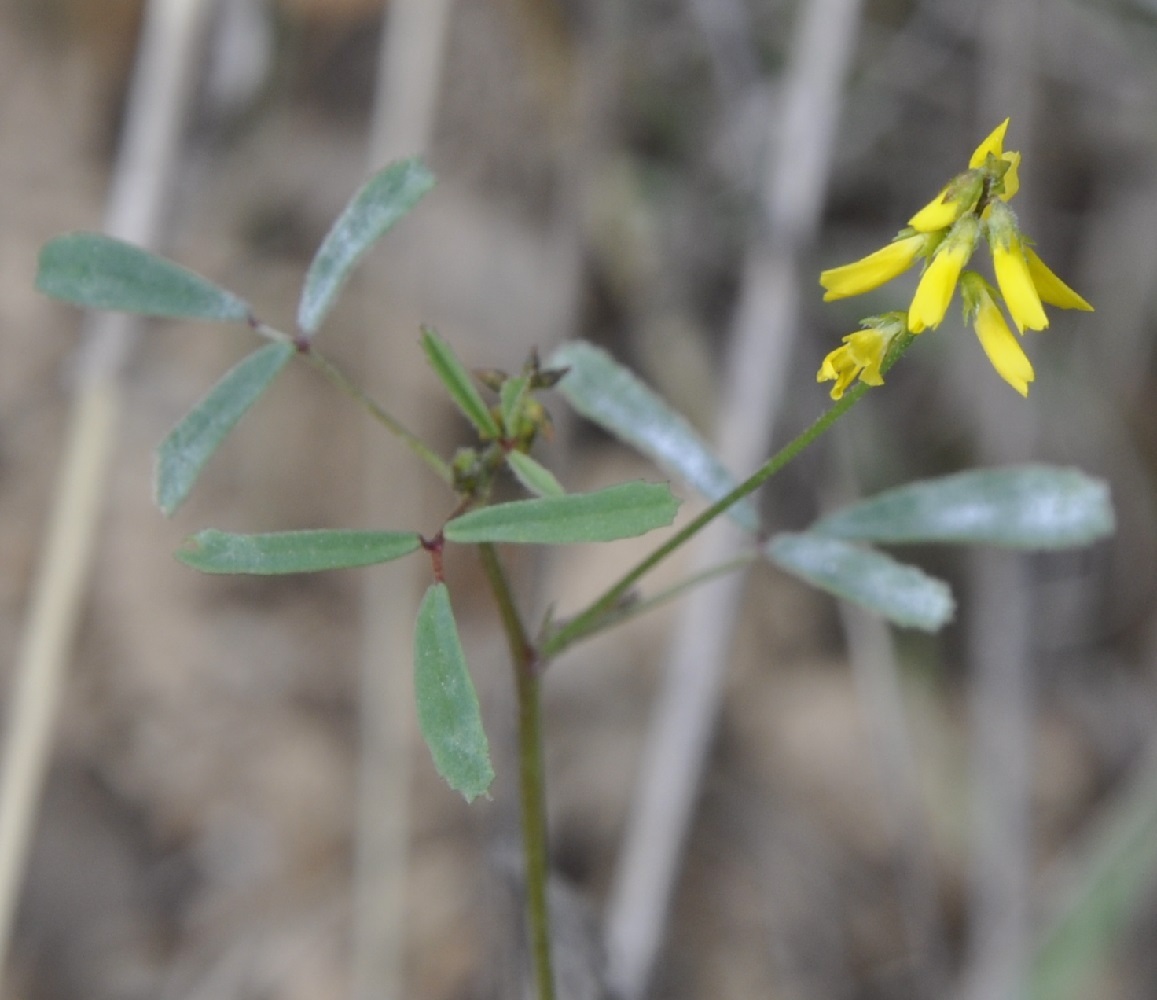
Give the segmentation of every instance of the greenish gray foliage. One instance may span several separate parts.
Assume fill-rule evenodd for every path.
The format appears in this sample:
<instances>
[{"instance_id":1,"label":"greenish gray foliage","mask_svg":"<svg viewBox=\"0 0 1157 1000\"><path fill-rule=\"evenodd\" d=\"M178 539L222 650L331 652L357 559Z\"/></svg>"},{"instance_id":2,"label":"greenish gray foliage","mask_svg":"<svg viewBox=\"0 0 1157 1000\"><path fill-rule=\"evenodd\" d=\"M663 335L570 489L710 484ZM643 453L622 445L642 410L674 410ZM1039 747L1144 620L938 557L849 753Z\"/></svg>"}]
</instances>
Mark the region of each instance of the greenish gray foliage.
<instances>
[{"instance_id":1,"label":"greenish gray foliage","mask_svg":"<svg viewBox=\"0 0 1157 1000\"><path fill-rule=\"evenodd\" d=\"M432 755L437 772L469 801L488 790L494 777L487 740L482 724L479 702L468 671L446 587L440 582L429 587L419 609L414 643L415 694L420 729Z\"/></svg>"},{"instance_id":2,"label":"greenish gray foliage","mask_svg":"<svg viewBox=\"0 0 1157 1000\"><path fill-rule=\"evenodd\" d=\"M528 455L517 451L510 451L506 457L507 464L520 483L530 492L540 497L564 495L565 491L554 475L547 469Z\"/></svg>"},{"instance_id":3,"label":"greenish gray foliage","mask_svg":"<svg viewBox=\"0 0 1157 1000\"><path fill-rule=\"evenodd\" d=\"M569 368L558 389L576 411L655 462L665 471L686 481L691 487L711 501L721 498L736 487L736 481L690 424L632 372L598 347L583 341L572 341L559 348L547 363L550 368ZM742 528L754 534L759 531L759 515L751 501L745 498L731 507L727 513Z\"/></svg>"},{"instance_id":4,"label":"greenish gray foliage","mask_svg":"<svg viewBox=\"0 0 1157 1000\"><path fill-rule=\"evenodd\" d=\"M312 261L305 280L298 308L298 326L306 334L313 335L328 314L352 270L372 245L405 216L434 185L434 177L419 159L409 159L390 164L370 179L355 195L332 226Z\"/></svg>"},{"instance_id":5,"label":"greenish gray foliage","mask_svg":"<svg viewBox=\"0 0 1157 1000\"><path fill-rule=\"evenodd\" d=\"M671 523L680 504L665 484L630 482L589 493L576 493L517 501L478 509L446 522L444 533L446 540L461 543L517 543L554 544L609 541L639 535Z\"/></svg>"},{"instance_id":6,"label":"greenish gray foliage","mask_svg":"<svg viewBox=\"0 0 1157 1000\"><path fill-rule=\"evenodd\" d=\"M250 311L246 302L195 273L132 244L99 233L77 232L54 238L41 249L36 285L42 293L80 306L160 317L246 322Z\"/></svg>"},{"instance_id":7,"label":"greenish gray foliage","mask_svg":"<svg viewBox=\"0 0 1157 1000\"><path fill-rule=\"evenodd\" d=\"M174 428L158 448L154 487L156 503L166 515L171 515L187 498L205 465L240 419L264 392L296 352L292 344L275 342L258 349L232 368Z\"/></svg>"},{"instance_id":8,"label":"greenish gray foliage","mask_svg":"<svg viewBox=\"0 0 1157 1000\"><path fill-rule=\"evenodd\" d=\"M811 531L833 537L883 543L937 542L979 544L1028 549L1058 549L1081 546L1113 534L1114 515L1106 484L1074 469L1034 465L970 471L898 487L842 509L814 524Z\"/></svg>"},{"instance_id":9,"label":"greenish gray foliage","mask_svg":"<svg viewBox=\"0 0 1157 1000\"><path fill-rule=\"evenodd\" d=\"M454 402L482 436L491 439L498 439L501 435L500 429L467 370L459 360L448 343L429 327L423 327L421 342L430 364Z\"/></svg>"},{"instance_id":10,"label":"greenish gray foliage","mask_svg":"<svg viewBox=\"0 0 1157 1000\"><path fill-rule=\"evenodd\" d=\"M933 632L939 630L952 619L955 605L949 586L915 567L901 563L884 554L839 539L804 532L777 534L764 548L765 553L776 565L816 587L853 602L898 625Z\"/></svg>"},{"instance_id":11,"label":"greenish gray foliage","mask_svg":"<svg viewBox=\"0 0 1157 1000\"><path fill-rule=\"evenodd\" d=\"M193 536L177 556L184 563L205 573L273 575L298 573L366 566L397 559L418 549L422 542L415 532L344 530L309 530L259 534L233 534L210 529Z\"/></svg>"}]
</instances>

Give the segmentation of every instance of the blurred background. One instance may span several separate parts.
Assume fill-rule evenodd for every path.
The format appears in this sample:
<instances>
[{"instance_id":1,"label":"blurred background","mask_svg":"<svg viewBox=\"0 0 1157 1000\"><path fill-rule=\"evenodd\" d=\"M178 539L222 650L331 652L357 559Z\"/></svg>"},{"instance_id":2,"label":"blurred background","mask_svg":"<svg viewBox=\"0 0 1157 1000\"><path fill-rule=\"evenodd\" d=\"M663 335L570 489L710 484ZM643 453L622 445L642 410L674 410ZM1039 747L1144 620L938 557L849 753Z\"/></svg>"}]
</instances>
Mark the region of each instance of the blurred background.
<instances>
[{"instance_id":1,"label":"blurred background","mask_svg":"<svg viewBox=\"0 0 1157 1000\"><path fill-rule=\"evenodd\" d=\"M190 95L170 112L180 144L159 203L156 246L246 297L269 324L290 330L302 274L329 224L374 165L422 152L440 184L364 263L322 334L324 349L446 453L468 437L420 356L418 324L435 325L468 365L518 370L530 350L584 336L640 372L745 474L825 409L818 364L863 315L905 306L908 278L859 299L823 305L817 272L877 249L938 191L1000 120L1012 116L1005 147L1024 153L1016 212L1047 263L1096 307L1024 338L1038 378L1027 401L999 380L953 309L828 438L777 480L762 502L771 530L800 528L833 504L921 477L1016 461L1072 465L1109 481L1119 521L1112 541L1048 557L924 549L903 554L954 585L959 615L943 634L891 633L763 565L733 588L671 607L581 647L550 667L547 744L561 997L702 998L1145 1000L1157 995L1157 420L1153 290L1157 273L1157 7L1147 0L390 0L157 0L151 8L204 8L189 20ZM167 521L151 503L152 451L171 426L253 342L248 331L157 322L125 346L115 369L120 418L0 993L11 1000L480 998L522 996L512 700L502 641L479 568L464 556L446 570L497 761L493 799L468 806L438 779L412 724L408 625L426 579L424 565L270 580L198 577L170 555L192 531L352 526L436 528L451 506L430 475L304 365L291 368L216 456L187 506ZM38 247L64 230L101 228L135 106L128 98L147 5L137 0L0 0L0 635L0 696L11 705L19 655L91 328L33 289ZM528 615L578 609L651 545L638 541L539 559L512 553ZM658 473L572 416L553 398L556 438L537 453L572 490ZM668 876L634 877L650 855L671 858ZM674 582L706 549L648 583ZM683 811L656 791L684 788Z\"/></svg>"}]
</instances>

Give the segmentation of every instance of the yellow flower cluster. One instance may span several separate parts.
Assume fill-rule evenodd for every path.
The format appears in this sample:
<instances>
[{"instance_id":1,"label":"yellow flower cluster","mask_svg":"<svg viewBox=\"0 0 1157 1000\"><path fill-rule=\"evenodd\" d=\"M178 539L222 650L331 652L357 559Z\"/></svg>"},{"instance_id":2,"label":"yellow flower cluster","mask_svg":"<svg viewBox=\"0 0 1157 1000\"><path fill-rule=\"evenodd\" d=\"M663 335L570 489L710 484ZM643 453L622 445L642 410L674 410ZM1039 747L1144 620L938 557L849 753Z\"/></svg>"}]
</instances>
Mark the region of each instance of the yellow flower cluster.
<instances>
[{"instance_id":1,"label":"yellow flower cluster","mask_svg":"<svg viewBox=\"0 0 1157 1000\"><path fill-rule=\"evenodd\" d=\"M827 355L817 375L817 381L836 381L830 396L838 400L857 377L869 386L882 384L881 365L894 339L906 331L915 334L939 326L959 284L966 318L972 322L984 351L998 373L1024 396L1034 378L1033 368L1008 326L998 300L1002 300L1018 332L1045 329L1049 323L1042 304L1091 311L1092 307L1054 274L1032 250L1018 228L1016 217L1007 204L1019 189L1019 152L1002 150L1009 119L1004 120L974 151L967 171L957 176L927 205L917 213L890 244L855 262L821 272L826 301L857 295L879 287L907 270L919 258L926 263L907 313L892 313L863 320L862 329L843 338L843 346ZM998 293L982 276L965 268L982 238L989 244Z\"/></svg>"}]
</instances>

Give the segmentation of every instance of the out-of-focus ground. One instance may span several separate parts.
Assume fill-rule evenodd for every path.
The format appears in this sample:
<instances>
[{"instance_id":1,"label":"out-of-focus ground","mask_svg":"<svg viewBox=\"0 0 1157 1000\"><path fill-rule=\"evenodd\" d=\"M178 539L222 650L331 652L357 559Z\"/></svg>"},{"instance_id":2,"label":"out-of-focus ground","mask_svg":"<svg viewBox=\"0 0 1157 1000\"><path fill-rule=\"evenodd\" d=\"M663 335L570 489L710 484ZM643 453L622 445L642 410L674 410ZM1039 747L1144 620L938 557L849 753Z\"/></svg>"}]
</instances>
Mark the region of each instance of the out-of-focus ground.
<instances>
[{"instance_id":1,"label":"out-of-focus ground","mask_svg":"<svg viewBox=\"0 0 1157 1000\"><path fill-rule=\"evenodd\" d=\"M360 524L363 417L304 366L290 371L218 454L188 506L168 521L151 505L151 449L249 342L246 331L156 323L136 352L96 565L4 991L13 1000L240 997L315 1000L348 996L357 729L359 585L354 573L264 581L198 577L170 554L201 526L248 531ZM664 0L629 5L617 82L580 158L557 139L560 91L548 85L532 5L462 0L456 9L431 163L441 184L375 255L371 280L354 280L323 336L329 352L356 372L367 336L393 341L391 382L437 396L417 343L418 322L433 322L469 365L518 368L529 349L580 334L609 346L709 431L757 172L760 113L727 102L686 4ZM1026 149L1023 198L1043 257L1098 308L1092 315L1055 312L1050 331L1025 335L1039 381L1010 412L1037 427L1020 459L1072 464L1110 480L1120 520L1116 540L1081 553L1029 560L1036 610L1032 657L1037 704L1034 838L1041 872L1138 767L1157 709L1157 426L1152 299L1157 251L1157 14L1142 4L1042 4L1033 122L1013 121L1008 146ZM655 995L676 998L916 998L897 884L897 840L884 808L832 601L763 568L752 577L725 705ZM80 316L33 290L37 248L62 230L99 227L135 30L135 5L119 0L8 0L0 6L0 628L6 687L54 484ZM227 116L207 110L192 127L167 249L181 261L245 294L271 323L289 324L308 256L362 176L377 40L376 5L300 1L277 8L273 63L261 93ZM826 221L812 272L880 246L955 171L995 121L977 121L978 43L974 5L869 3L844 113ZM415 736L405 935L405 996L462 1000L497 995L510 912L513 788L510 705L500 639L478 569L465 559L447 571L497 754L495 800L468 806L439 781ZM671 609L580 649L553 667L548 682L550 796L557 865L593 916L604 901ZM860 404L847 433L861 492L984 462L975 427L979 387L997 378L952 316ZM921 767L950 963L963 962L968 848L966 732L969 686L959 625L937 638L900 636L903 680ZM809 282L780 438L809 422L827 400L813 378L820 359L864 313L893 307L884 290L863 303L825 305ZM1157 901L1150 892L1090 998L1140 1000L1157 993ZM549 564L526 603L575 608L648 546L633 541ZM650 473L645 464L566 420L556 399L563 481L574 489ZM838 454L823 449L786 476L767 508L774 527L806 525L829 494ZM750 0L749 56L774 93L794 8L772 0ZM446 406L420 402L412 415L444 449L464 439L464 425ZM579 57L600 3L562 3L565 47ZM931 550L920 561L962 585L963 562ZM450 507L431 483L425 524L388 526L433 530ZM429 478L399 447L396 475ZM394 667L409 671L409 635L397 635Z\"/></svg>"}]
</instances>

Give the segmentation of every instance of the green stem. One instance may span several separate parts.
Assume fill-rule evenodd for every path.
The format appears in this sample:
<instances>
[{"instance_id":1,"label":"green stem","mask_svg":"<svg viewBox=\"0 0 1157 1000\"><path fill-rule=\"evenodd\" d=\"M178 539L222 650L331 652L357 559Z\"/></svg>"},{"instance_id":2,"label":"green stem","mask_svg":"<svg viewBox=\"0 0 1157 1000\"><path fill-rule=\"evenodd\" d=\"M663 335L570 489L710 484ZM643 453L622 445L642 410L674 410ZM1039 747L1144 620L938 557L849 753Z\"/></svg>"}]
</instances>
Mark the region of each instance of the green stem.
<instances>
[{"instance_id":1,"label":"green stem","mask_svg":"<svg viewBox=\"0 0 1157 1000\"><path fill-rule=\"evenodd\" d=\"M585 630L580 638L588 638L609 628L617 626L642 615L665 603L669 602L695 587L712 579L726 575L750 564L758 558L757 551L749 551L735 558L708 568L684 579L673 585L645 599L621 601L616 607L593 623L589 629Z\"/></svg>"},{"instance_id":2,"label":"green stem","mask_svg":"<svg viewBox=\"0 0 1157 1000\"><path fill-rule=\"evenodd\" d=\"M453 474L450 466L426 445L420 438L405 427L353 382L335 365L311 346L308 350L298 351L305 358L338 388L361 406L384 427L398 438L448 485L453 485Z\"/></svg>"},{"instance_id":3,"label":"green stem","mask_svg":"<svg viewBox=\"0 0 1157 1000\"><path fill-rule=\"evenodd\" d=\"M514 669L518 706L518 737L521 803L527 915L537 1000L554 1000L548 897L548 833L545 790L541 700L541 674L538 656L530 641L514 601L512 592L494 546L480 543L479 552L492 591L497 602Z\"/></svg>"},{"instance_id":4,"label":"green stem","mask_svg":"<svg viewBox=\"0 0 1157 1000\"><path fill-rule=\"evenodd\" d=\"M546 636L540 647L540 654L545 659L552 659L576 642L600 629L603 619L609 615L614 616L622 600L640 579L737 502L753 492L788 464L800 453L824 433L858 401L869 387L861 382L850 389L809 427L776 453L755 473L705 510L626 573L583 611ZM906 333L897 339L880 370L885 373L899 358L911 343L913 336Z\"/></svg>"}]
</instances>

